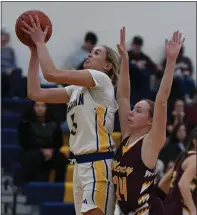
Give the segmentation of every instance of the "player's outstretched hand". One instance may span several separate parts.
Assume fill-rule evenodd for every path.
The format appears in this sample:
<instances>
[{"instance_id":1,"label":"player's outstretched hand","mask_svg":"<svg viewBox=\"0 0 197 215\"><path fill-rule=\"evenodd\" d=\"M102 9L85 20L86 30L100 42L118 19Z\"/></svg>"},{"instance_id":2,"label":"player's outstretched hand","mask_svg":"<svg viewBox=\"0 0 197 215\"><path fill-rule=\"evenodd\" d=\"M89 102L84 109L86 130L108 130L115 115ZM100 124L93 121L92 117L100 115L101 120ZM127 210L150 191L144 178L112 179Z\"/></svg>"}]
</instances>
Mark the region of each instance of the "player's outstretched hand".
<instances>
[{"instance_id":1,"label":"player's outstretched hand","mask_svg":"<svg viewBox=\"0 0 197 215\"><path fill-rule=\"evenodd\" d=\"M47 34L49 26L46 27L44 31L41 29L40 22L38 16L36 16L34 20L30 14L29 16L31 23L32 26L29 25L24 21L23 20L24 28L21 28L22 31L29 35L30 35L31 39L33 40L35 44L39 43L43 43L45 42L45 38Z\"/></svg>"},{"instance_id":2,"label":"player's outstretched hand","mask_svg":"<svg viewBox=\"0 0 197 215\"><path fill-rule=\"evenodd\" d=\"M125 27L122 27L120 30L120 44L117 45L118 52L121 57L124 58L122 57L128 56L128 54L125 43Z\"/></svg>"},{"instance_id":3,"label":"player's outstretched hand","mask_svg":"<svg viewBox=\"0 0 197 215\"><path fill-rule=\"evenodd\" d=\"M181 48L184 42L185 38L182 39L182 33L181 33L178 31L176 31L175 33L174 31L171 41L165 40L165 44L166 56L168 60L176 61L177 58L179 54Z\"/></svg>"}]
</instances>

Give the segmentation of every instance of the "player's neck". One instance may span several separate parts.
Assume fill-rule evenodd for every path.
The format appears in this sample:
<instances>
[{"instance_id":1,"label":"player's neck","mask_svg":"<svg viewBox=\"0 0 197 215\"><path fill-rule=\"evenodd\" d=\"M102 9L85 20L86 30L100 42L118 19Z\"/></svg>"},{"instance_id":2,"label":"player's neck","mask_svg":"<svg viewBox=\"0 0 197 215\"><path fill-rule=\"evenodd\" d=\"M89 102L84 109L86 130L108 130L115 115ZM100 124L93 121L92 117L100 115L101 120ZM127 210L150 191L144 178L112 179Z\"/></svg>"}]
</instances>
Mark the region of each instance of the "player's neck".
<instances>
[{"instance_id":1,"label":"player's neck","mask_svg":"<svg viewBox=\"0 0 197 215\"><path fill-rule=\"evenodd\" d=\"M130 133L129 144L131 144L137 140L141 137L147 134L149 132L146 130L139 130L141 131L137 130L139 131L133 131Z\"/></svg>"}]
</instances>

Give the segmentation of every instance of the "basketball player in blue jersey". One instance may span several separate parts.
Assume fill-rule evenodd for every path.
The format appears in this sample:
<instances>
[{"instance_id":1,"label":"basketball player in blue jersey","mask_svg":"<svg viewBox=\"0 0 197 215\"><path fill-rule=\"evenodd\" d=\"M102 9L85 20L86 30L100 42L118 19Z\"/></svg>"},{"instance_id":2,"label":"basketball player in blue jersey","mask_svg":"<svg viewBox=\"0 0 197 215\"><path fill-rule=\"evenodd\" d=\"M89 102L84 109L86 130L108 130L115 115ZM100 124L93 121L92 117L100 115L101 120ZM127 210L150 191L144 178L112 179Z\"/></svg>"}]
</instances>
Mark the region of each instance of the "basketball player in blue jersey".
<instances>
[{"instance_id":1,"label":"basketball player in blue jersey","mask_svg":"<svg viewBox=\"0 0 197 215\"><path fill-rule=\"evenodd\" d=\"M82 213L85 215L111 215L114 213L115 201L114 187L112 181L112 173L111 169L113 153L115 144L111 136L114 124L114 114L117 109L117 105L114 93L114 86L117 82L120 66L120 61L119 57L111 48L104 46L95 47L89 55L84 64L84 70L65 70L57 69L50 57L49 53L44 41L48 30L42 31L41 29L38 17L34 18L30 16L31 26L24 22L24 26L23 31L31 37L37 47L31 49L31 55L28 74L28 97L33 100L49 103L68 103L67 118L70 131L70 149L73 154L76 161L74 173L74 198L76 213L78 215ZM46 81L71 85L63 89L58 88L52 89L41 89L39 78L39 62Z\"/></svg>"},{"instance_id":2,"label":"basketball player in blue jersey","mask_svg":"<svg viewBox=\"0 0 197 215\"><path fill-rule=\"evenodd\" d=\"M122 137L122 142L116 153L112 170L114 187L115 185L116 198L119 204L121 211L126 215L151 215L166 214L161 200L153 194L153 185L155 177L155 168L159 152L160 152L165 142L166 136L167 101L171 90L174 69L177 57L184 41L182 38L181 33L175 31L170 42L166 39L165 46L167 61L166 66L159 90L156 97L155 103L148 100L143 100L137 103L132 111L130 109L130 82L129 73L128 56L125 44L125 27L120 32L121 36L121 40L118 46L118 51L122 58L122 64L119 78L117 94L118 96L119 114Z\"/></svg>"}]
</instances>

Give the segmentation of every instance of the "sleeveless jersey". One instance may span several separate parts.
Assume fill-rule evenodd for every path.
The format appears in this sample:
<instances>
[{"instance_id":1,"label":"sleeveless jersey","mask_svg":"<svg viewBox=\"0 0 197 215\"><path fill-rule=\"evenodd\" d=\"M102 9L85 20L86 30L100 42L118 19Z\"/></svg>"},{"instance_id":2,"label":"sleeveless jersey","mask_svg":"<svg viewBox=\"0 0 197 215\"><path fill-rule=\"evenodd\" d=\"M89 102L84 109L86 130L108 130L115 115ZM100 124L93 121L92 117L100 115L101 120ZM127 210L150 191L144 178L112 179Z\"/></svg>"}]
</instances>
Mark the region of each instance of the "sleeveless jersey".
<instances>
[{"instance_id":1,"label":"sleeveless jersey","mask_svg":"<svg viewBox=\"0 0 197 215\"><path fill-rule=\"evenodd\" d=\"M117 104L115 98L114 88L112 84L111 79L104 73L99 71L93 70L87 70L90 72L95 83L95 87L90 88L77 86L72 85L65 88L70 98L67 108L67 120L70 132L70 136L69 143L71 152L75 155L86 154L98 152L104 152L111 151L116 146L111 136L114 126L114 115L117 109Z\"/></svg>"},{"instance_id":2,"label":"sleeveless jersey","mask_svg":"<svg viewBox=\"0 0 197 215\"><path fill-rule=\"evenodd\" d=\"M150 206L152 202L159 206L160 202L159 203L153 202L153 188L155 176L154 170L149 169L143 162L141 157L141 153L142 145L144 137L139 138L139 139L129 146L125 146L126 142L130 139L128 136L121 144L116 153L115 159L114 159L112 167L113 181L115 187L116 193L116 198L118 201L120 208L125 215L128 214L157 214L160 209L156 210L156 213L150 213Z\"/></svg>"},{"instance_id":3,"label":"sleeveless jersey","mask_svg":"<svg viewBox=\"0 0 197 215\"><path fill-rule=\"evenodd\" d=\"M186 158L187 159L190 156L195 154L197 153L190 151L192 152L188 152L185 158L182 162L175 164L174 170L170 187L170 190L164 201L164 205L166 209L167 214L170 215L175 215L173 214L180 215L190 215L190 214L189 210L185 204L179 189L178 184L184 172L184 171L182 168L182 164ZM191 183L190 188L192 194L193 200L196 206L197 206L197 177L195 177Z\"/></svg>"}]
</instances>

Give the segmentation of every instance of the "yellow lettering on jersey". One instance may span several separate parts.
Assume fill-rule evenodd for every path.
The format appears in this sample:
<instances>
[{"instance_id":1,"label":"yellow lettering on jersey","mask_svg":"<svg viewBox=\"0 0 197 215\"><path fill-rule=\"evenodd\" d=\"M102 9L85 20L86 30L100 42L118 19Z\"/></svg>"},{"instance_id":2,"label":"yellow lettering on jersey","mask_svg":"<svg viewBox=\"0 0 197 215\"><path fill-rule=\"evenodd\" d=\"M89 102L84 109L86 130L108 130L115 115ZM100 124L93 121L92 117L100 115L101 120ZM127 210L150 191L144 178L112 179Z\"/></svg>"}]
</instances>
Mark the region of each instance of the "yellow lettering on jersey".
<instances>
[{"instance_id":1,"label":"yellow lettering on jersey","mask_svg":"<svg viewBox=\"0 0 197 215\"><path fill-rule=\"evenodd\" d=\"M113 161L112 168L112 170L115 170L118 165L119 167L120 162L116 161Z\"/></svg>"},{"instance_id":2,"label":"yellow lettering on jersey","mask_svg":"<svg viewBox=\"0 0 197 215\"><path fill-rule=\"evenodd\" d=\"M116 186L116 198L119 202L121 199L120 194L119 181L118 176L114 176L113 178L113 182Z\"/></svg>"},{"instance_id":3,"label":"yellow lettering on jersey","mask_svg":"<svg viewBox=\"0 0 197 215\"><path fill-rule=\"evenodd\" d=\"M125 173L127 168L125 165L123 168L122 166L122 173Z\"/></svg>"},{"instance_id":4,"label":"yellow lettering on jersey","mask_svg":"<svg viewBox=\"0 0 197 215\"><path fill-rule=\"evenodd\" d=\"M119 176L120 190L120 194L124 195L124 198L126 202L127 200L127 179L128 178L124 177L121 179Z\"/></svg>"},{"instance_id":5,"label":"yellow lettering on jersey","mask_svg":"<svg viewBox=\"0 0 197 215\"><path fill-rule=\"evenodd\" d=\"M126 169L127 176L128 176L133 172L133 168L129 167Z\"/></svg>"},{"instance_id":6,"label":"yellow lettering on jersey","mask_svg":"<svg viewBox=\"0 0 197 215\"><path fill-rule=\"evenodd\" d=\"M112 170L115 172L126 173L128 177L133 171L133 168L124 166L122 167L123 166L119 166L120 162L114 161L113 160Z\"/></svg>"},{"instance_id":7,"label":"yellow lettering on jersey","mask_svg":"<svg viewBox=\"0 0 197 215\"><path fill-rule=\"evenodd\" d=\"M116 176L113 177L113 182L116 186L116 199L120 201L121 199L122 201L121 196L122 194L124 197L124 201L127 201L127 178L125 177L121 177L123 178Z\"/></svg>"}]
</instances>

